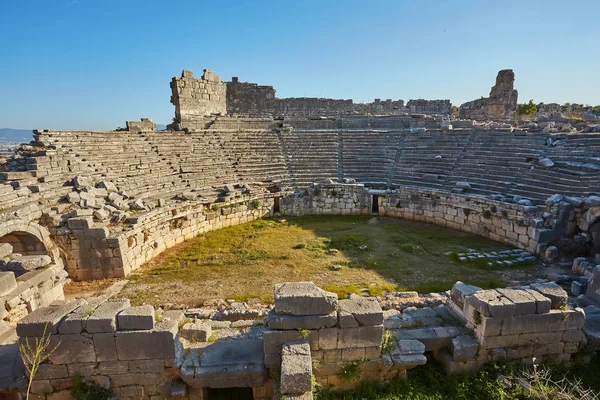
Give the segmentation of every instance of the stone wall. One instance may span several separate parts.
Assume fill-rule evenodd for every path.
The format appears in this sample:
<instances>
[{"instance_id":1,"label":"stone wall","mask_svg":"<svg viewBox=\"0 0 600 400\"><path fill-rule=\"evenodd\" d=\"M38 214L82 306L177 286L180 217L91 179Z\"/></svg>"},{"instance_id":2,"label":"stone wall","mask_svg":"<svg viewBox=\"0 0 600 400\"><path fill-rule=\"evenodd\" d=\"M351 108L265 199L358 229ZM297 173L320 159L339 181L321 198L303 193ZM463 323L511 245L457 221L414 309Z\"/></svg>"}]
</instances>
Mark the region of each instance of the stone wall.
<instances>
[{"instance_id":1,"label":"stone wall","mask_svg":"<svg viewBox=\"0 0 600 400\"><path fill-rule=\"evenodd\" d=\"M40 399L52 399L62 396L69 398L75 377L81 377L83 381L111 390L120 400L133 400L168 397L172 391L172 384L176 384L179 371L175 366L179 351L178 324L184 317L183 312L156 312L152 306L130 307L129 300L121 300L88 303L82 300L56 302L50 306L33 312L19 322L17 329L20 343L34 347L36 339L50 335L50 348L57 347L46 363L41 365L32 384L32 393Z\"/></svg>"},{"instance_id":2,"label":"stone wall","mask_svg":"<svg viewBox=\"0 0 600 400\"><path fill-rule=\"evenodd\" d=\"M515 288L483 290L460 282L453 286L450 304L452 310L466 322L468 327L474 330L474 334L479 344L479 350L476 357L460 363L472 363L473 368L489 360L516 360L529 363L569 364L576 361L574 357L587 342L583 330L586 316L581 308L567 309L567 293L555 283L538 283L523 287ZM456 364L456 360L448 359L451 368L469 367Z\"/></svg>"},{"instance_id":3,"label":"stone wall","mask_svg":"<svg viewBox=\"0 0 600 400\"><path fill-rule=\"evenodd\" d=\"M411 100L406 104L411 113L417 113L439 115L452 115L452 105L450 100L429 100L419 99L417 100Z\"/></svg>"},{"instance_id":4,"label":"stone wall","mask_svg":"<svg viewBox=\"0 0 600 400\"><path fill-rule=\"evenodd\" d=\"M426 222L480 235L530 251L535 252L542 233L542 212L536 207L525 206L492 200L476 196L423 189L407 188L385 191L369 190L361 184L316 184L305 192L285 197L281 201L281 214L286 215L318 215L339 214L344 215L369 214L373 212L373 199L377 196L378 214L406 219Z\"/></svg>"},{"instance_id":5,"label":"stone wall","mask_svg":"<svg viewBox=\"0 0 600 400\"><path fill-rule=\"evenodd\" d=\"M483 98L462 104L459 112L460 118L479 120L512 120L517 118L518 110L517 102L518 98L518 91L514 89L514 72L511 70L502 70L497 74L496 83L491 89L489 98Z\"/></svg>"},{"instance_id":6,"label":"stone wall","mask_svg":"<svg viewBox=\"0 0 600 400\"><path fill-rule=\"evenodd\" d=\"M215 114L226 114L226 84L221 81L219 75L215 74L211 70L205 69L203 75L200 79L194 78L193 72L189 70L183 70L181 77L174 77L171 82L170 86L172 91L171 102L175 107L175 117L183 128L186 122L192 122L196 119Z\"/></svg>"},{"instance_id":7,"label":"stone wall","mask_svg":"<svg viewBox=\"0 0 600 400\"><path fill-rule=\"evenodd\" d=\"M133 132L139 132L156 131L156 124L147 118L141 118L141 121L126 121L127 130Z\"/></svg>"}]
</instances>

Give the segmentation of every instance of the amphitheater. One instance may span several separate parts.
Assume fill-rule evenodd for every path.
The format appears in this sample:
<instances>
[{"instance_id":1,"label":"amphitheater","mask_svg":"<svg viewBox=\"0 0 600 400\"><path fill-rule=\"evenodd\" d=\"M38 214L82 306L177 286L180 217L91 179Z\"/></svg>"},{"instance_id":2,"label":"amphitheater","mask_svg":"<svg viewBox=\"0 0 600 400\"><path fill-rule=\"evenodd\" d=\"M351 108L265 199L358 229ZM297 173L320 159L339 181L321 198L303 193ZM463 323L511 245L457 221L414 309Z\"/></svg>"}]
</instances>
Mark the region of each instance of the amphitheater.
<instances>
[{"instance_id":1,"label":"amphitheater","mask_svg":"<svg viewBox=\"0 0 600 400\"><path fill-rule=\"evenodd\" d=\"M405 379L407 370L435 358L451 373L475 371L488 361L501 359L564 364L587 363L600 341L600 227L600 126L573 121L518 124L513 72L501 70L489 97L463 104L454 116L450 100L379 100L365 104L346 100L311 98L277 98L272 87L238 81L224 82L209 69L199 78L187 70L170 82L176 117L166 131L158 131L151 120L128 121L127 130L106 132L34 130L33 139L0 165L0 337L1 348L0 395L16 399L27 383L16 343L41 336L47 331L58 349L41 365L31 387L39 399L66 399L75 375L112 390L119 399L202 399L225 398L290 399L311 399L313 381L330 390L348 390L362 381ZM125 277L164 251L202 233L263 218L340 214L371 214L421 221L479 235L514 247L512 253L568 268L547 282L534 282L525 286L484 290L458 281L449 292L426 296L411 292L387 293L384 300L354 295L342 300L309 282L283 282L275 286L274 305L257 309L232 302L222 309L160 310L148 305L132 306L129 300L103 297L65 300L63 286L69 282ZM359 379L345 380L342 372L352 366L358 368ZM393 345L390 349L382 345L391 334Z\"/></svg>"}]
</instances>

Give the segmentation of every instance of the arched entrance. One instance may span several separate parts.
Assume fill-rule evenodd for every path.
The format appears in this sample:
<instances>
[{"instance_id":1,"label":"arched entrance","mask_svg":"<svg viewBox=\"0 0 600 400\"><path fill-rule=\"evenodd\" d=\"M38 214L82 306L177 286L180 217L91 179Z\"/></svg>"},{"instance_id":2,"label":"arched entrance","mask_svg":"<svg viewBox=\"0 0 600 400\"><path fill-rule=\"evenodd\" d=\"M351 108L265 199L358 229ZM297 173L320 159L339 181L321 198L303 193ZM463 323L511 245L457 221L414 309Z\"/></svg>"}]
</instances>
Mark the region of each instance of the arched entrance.
<instances>
[{"instance_id":1,"label":"arched entrance","mask_svg":"<svg viewBox=\"0 0 600 400\"><path fill-rule=\"evenodd\" d=\"M47 255L51 257L52 261L57 261L59 257L59 251L50 238L50 234L47 229L35 223L28 223L18 220L0 222L0 243L7 243L11 245L13 249L13 253L17 253L25 256L38 255Z\"/></svg>"}]
</instances>

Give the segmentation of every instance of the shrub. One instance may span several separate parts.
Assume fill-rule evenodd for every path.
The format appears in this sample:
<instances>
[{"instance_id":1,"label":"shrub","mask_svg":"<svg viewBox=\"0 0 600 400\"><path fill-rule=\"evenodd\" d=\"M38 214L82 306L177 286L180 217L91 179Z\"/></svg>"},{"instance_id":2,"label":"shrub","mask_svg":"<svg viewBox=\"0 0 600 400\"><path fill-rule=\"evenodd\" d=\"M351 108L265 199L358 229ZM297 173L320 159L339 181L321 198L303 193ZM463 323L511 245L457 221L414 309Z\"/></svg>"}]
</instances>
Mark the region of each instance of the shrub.
<instances>
[{"instance_id":1,"label":"shrub","mask_svg":"<svg viewBox=\"0 0 600 400\"><path fill-rule=\"evenodd\" d=\"M388 329L385 329L382 336L382 341L381 348L382 354L391 354L396 346L396 337L392 331Z\"/></svg>"},{"instance_id":2,"label":"shrub","mask_svg":"<svg viewBox=\"0 0 600 400\"><path fill-rule=\"evenodd\" d=\"M532 116L536 114L537 114L537 107L533 102L533 100L530 100L529 103L519 105L519 114L521 115L525 115Z\"/></svg>"},{"instance_id":3,"label":"shrub","mask_svg":"<svg viewBox=\"0 0 600 400\"><path fill-rule=\"evenodd\" d=\"M114 394L111 389L103 388L97 384L92 382L84 382L83 378L79 376L75 376L72 380L73 386L71 392L74 400L108 400L113 398Z\"/></svg>"},{"instance_id":4,"label":"shrub","mask_svg":"<svg viewBox=\"0 0 600 400\"><path fill-rule=\"evenodd\" d=\"M342 380L347 381L351 381L357 379L360 375L360 361L354 361L344 365L338 374L338 377Z\"/></svg>"}]
</instances>

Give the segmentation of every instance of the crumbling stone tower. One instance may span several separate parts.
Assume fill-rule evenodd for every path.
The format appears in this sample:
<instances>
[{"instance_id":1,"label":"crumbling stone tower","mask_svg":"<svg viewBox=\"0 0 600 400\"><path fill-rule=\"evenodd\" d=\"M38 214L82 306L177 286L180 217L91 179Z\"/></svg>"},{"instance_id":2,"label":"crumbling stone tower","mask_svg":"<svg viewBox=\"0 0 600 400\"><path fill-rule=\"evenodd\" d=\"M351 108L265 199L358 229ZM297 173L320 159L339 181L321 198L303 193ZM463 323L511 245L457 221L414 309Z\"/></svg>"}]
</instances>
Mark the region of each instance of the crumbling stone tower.
<instances>
[{"instance_id":1,"label":"crumbling stone tower","mask_svg":"<svg viewBox=\"0 0 600 400\"><path fill-rule=\"evenodd\" d=\"M500 70L496 79L496 84L491 88L490 97L480 99L465 103L461 105L459 114L461 118L481 120L498 120L515 119L517 116L517 109L518 91L514 89L514 83L515 75L512 69Z\"/></svg>"},{"instance_id":2,"label":"crumbling stone tower","mask_svg":"<svg viewBox=\"0 0 600 400\"><path fill-rule=\"evenodd\" d=\"M177 129L187 128L192 128L206 117L226 114L226 84L220 80L220 76L216 74L211 70L205 69L203 75L200 79L194 78L194 73L190 70L183 70L181 76L173 78L170 85L172 91L171 102L175 107L175 123L179 125Z\"/></svg>"}]
</instances>

